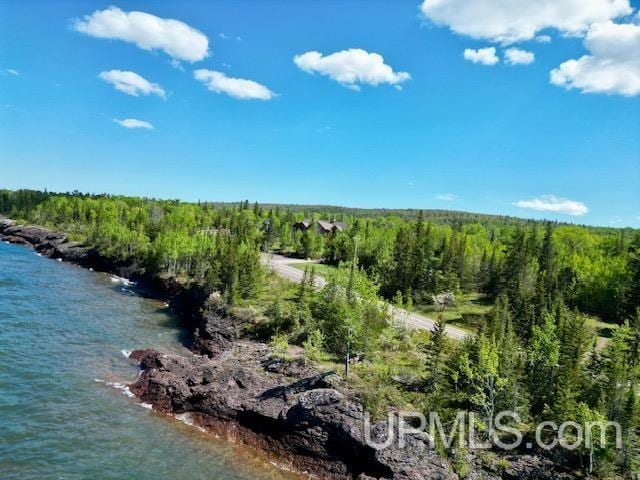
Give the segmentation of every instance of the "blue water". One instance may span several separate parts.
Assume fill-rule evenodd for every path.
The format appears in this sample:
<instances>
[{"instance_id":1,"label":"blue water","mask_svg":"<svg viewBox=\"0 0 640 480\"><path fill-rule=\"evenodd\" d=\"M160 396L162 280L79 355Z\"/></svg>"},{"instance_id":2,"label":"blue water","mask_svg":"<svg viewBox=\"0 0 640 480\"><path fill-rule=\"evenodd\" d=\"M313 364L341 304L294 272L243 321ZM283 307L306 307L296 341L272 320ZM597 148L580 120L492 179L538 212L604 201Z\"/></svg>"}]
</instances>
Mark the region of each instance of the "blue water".
<instances>
[{"instance_id":1,"label":"blue water","mask_svg":"<svg viewBox=\"0 0 640 480\"><path fill-rule=\"evenodd\" d=\"M162 416L143 407L113 385L135 380L138 370L121 351L150 347L169 352L188 353L181 343L182 332L175 317L158 301L141 298L119 283L113 282L111 276L37 256L31 249L1 243L0 248L0 479L160 479L266 479L285 478L284 474L246 450L198 431L170 417Z\"/></svg>"}]
</instances>

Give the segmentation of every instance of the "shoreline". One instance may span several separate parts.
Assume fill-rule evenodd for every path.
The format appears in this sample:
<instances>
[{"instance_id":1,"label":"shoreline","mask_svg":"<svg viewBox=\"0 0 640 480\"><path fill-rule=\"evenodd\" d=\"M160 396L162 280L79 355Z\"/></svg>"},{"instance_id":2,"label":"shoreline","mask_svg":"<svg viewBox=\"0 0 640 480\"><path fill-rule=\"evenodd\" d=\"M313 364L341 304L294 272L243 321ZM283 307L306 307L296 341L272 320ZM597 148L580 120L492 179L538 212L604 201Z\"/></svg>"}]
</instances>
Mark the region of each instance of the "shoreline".
<instances>
[{"instance_id":1,"label":"shoreline","mask_svg":"<svg viewBox=\"0 0 640 480\"><path fill-rule=\"evenodd\" d=\"M362 430L364 409L349 393L339 377L331 372L320 372L300 361L273 361L267 345L242 338L243 325L252 319L232 314L220 306L215 295L208 295L201 287L186 288L171 277L152 277L136 264L104 258L93 247L67 241L66 236L41 227L20 225L0 217L0 239L32 247L43 256L62 260L136 281L149 297L166 301L194 337L191 356L168 355L151 350L136 350L129 357L141 363L141 376L128 387L141 401L152 405L155 411L175 417L181 415L212 434L259 450L268 462L305 476L314 478L401 479L457 479L451 464L417 435L409 437L409 448L376 450L366 444ZM473 469L471 479L542 479L571 478L556 465L540 455L512 455L509 467L501 471L495 466L487 465L476 455L469 459ZM380 422L373 427L379 439L386 435L386 422Z\"/></svg>"}]
</instances>

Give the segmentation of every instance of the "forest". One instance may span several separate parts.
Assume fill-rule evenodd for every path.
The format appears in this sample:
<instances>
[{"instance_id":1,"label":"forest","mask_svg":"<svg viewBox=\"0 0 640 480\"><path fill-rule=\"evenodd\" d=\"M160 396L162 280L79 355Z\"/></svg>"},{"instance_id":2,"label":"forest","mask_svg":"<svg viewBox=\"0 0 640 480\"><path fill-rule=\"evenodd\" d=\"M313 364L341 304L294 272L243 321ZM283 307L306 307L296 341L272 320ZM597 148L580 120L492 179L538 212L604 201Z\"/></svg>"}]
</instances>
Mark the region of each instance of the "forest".
<instances>
[{"instance_id":1,"label":"forest","mask_svg":"<svg viewBox=\"0 0 640 480\"><path fill-rule=\"evenodd\" d=\"M604 448L543 452L585 474L604 479L640 473L640 231L564 224L458 212L403 210L371 210L240 203L230 204L68 193L0 190L0 213L8 218L50 227L97 248L105 257L137 263L154 275L169 275L186 284L197 283L220 293L230 311L252 309L254 321L250 335L271 343L275 354L288 359L293 344L302 347L308 360L340 371L347 348L355 359L347 379L349 387L375 416L384 416L389 408L439 412L449 422L459 409L477 412L482 421L478 431L489 439L495 414L506 409L519 413L521 430L530 434L540 421L616 421L622 426L623 446L617 449L610 431ZM309 267L300 286L277 278L261 264L261 255L272 251L295 257L322 259L326 287L313 287L320 268ZM446 316L457 307L465 318L468 298L480 299L486 308L476 315L468 339L460 343L445 337ZM391 319L387 304L438 315L434 332L411 331ZM345 229L328 234L295 230L294 223L303 219L335 219L345 223ZM445 451L462 477L466 470L464 449ZM444 294L447 304L437 305Z\"/></svg>"}]
</instances>

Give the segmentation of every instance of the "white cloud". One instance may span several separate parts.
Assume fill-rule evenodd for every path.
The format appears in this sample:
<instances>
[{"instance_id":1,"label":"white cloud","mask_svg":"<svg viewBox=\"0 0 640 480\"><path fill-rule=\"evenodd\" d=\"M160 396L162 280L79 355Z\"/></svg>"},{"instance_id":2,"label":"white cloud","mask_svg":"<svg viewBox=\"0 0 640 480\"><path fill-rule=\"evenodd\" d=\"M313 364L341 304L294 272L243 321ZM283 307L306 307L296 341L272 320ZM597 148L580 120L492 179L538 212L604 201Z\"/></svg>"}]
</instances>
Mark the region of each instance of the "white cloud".
<instances>
[{"instance_id":1,"label":"white cloud","mask_svg":"<svg viewBox=\"0 0 640 480\"><path fill-rule=\"evenodd\" d=\"M17 70L10 68L2 70L3 73L14 76L19 76L20 74Z\"/></svg>"},{"instance_id":2,"label":"white cloud","mask_svg":"<svg viewBox=\"0 0 640 480\"><path fill-rule=\"evenodd\" d=\"M184 67L182 66L181 62L175 59L170 59L169 62L170 65L174 68L183 72L185 71Z\"/></svg>"},{"instance_id":3,"label":"white cloud","mask_svg":"<svg viewBox=\"0 0 640 480\"><path fill-rule=\"evenodd\" d=\"M458 196L454 194L450 193L444 193L446 194L441 194L436 196L436 199L444 201L450 201L448 202L454 201L458 199Z\"/></svg>"},{"instance_id":4,"label":"white cloud","mask_svg":"<svg viewBox=\"0 0 640 480\"><path fill-rule=\"evenodd\" d=\"M536 41L539 43L550 43L552 39L551 36L547 35L539 35L535 37L535 41Z\"/></svg>"},{"instance_id":5,"label":"white cloud","mask_svg":"<svg viewBox=\"0 0 640 480\"><path fill-rule=\"evenodd\" d=\"M155 94L164 99L166 95L164 90L160 85L150 82L136 73L131 71L111 70L102 72L98 75L101 79L113 85L118 90L129 95L135 96Z\"/></svg>"},{"instance_id":6,"label":"white cloud","mask_svg":"<svg viewBox=\"0 0 640 480\"><path fill-rule=\"evenodd\" d=\"M114 119L115 122L128 129L142 129L153 130L154 126L150 123L145 121L136 119L129 118L121 120L117 119Z\"/></svg>"},{"instance_id":7,"label":"white cloud","mask_svg":"<svg viewBox=\"0 0 640 480\"><path fill-rule=\"evenodd\" d=\"M271 100L276 94L265 86L254 81L245 79L228 77L222 72L201 69L194 71L194 77L199 81L206 85L208 89L216 93L224 93L236 99L247 100L255 99L260 100Z\"/></svg>"},{"instance_id":8,"label":"white cloud","mask_svg":"<svg viewBox=\"0 0 640 480\"><path fill-rule=\"evenodd\" d=\"M424 0L421 9L426 18L438 25L448 26L455 33L478 39L484 39L506 44L533 39L539 31L549 28L555 29L564 34L572 35L583 34L591 24L611 20L631 13L632 9L628 0L510 0L506 1L496 0Z\"/></svg>"},{"instance_id":9,"label":"white cloud","mask_svg":"<svg viewBox=\"0 0 640 480\"><path fill-rule=\"evenodd\" d=\"M379 53L370 53L362 49L353 48L333 53L326 56L316 51L311 51L295 56L293 62L302 70L310 74L317 73L324 75L353 90L359 90L361 84L377 85L383 83L389 84L399 87L401 83L411 78L408 72L395 72L392 67L384 63L384 59Z\"/></svg>"},{"instance_id":10,"label":"white cloud","mask_svg":"<svg viewBox=\"0 0 640 480\"><path fill-rule=\"evenodd\" d=\"M470 61L476 64L480 64L490 66L497 64L500 61L496 54L496 47L486 47L488 48L473 49L465 48L463 55L465 59Z\"/></svg>"},{"instance_id":11,"label":"white cloud","mask_svg":"<svg viewBox=\"0 0 640 480\"><path fill-rule=\"evenodd\" d=\"M537 211L550 212L578 216L584 215L590 211L585 204L581 202L558 197L554 195L542 195L542 196L528 200L521 200L514 203L514 205L520 208L536 210Z\"/></svg>"},{"instance_id":12,"label":"white cloud","mask_svg":"<svg viewBox=\"0 0 640 480\"><path fill-rule=\"evenodd\" d=\"M640 94L640 25L632 24L616 24L612 22L607 22L593 25L589 30L585 39L584 43L590 54L577 59L568 60L550 72L550 83L569 89L576 88L585 93L596 93L617 94L627 96L634 96Z\"/></svg>"},{"instance_id":13,"label":"white cloud","mask_svg":"<svg viewBox=\"0 0 640 480\"><path fill-rule=\"evenodd\" d=\"M125 12L113 6L101 11L96 11L90 15L86 15L82 20L76 19L73 24L75 30L93 37L109 39L117 39L136 44L140 48L146 50L161 50L176 59L192 62L201 60L208 55L208 38L201 32L178 20L161 18L144 12L133 11Z\"/></svg>"},{"instance_id":14,"label":"white cloud","mask_svg":"<svg viewBox=\"0 0 640 480\"><path fill-rule=\"evenodd\" d=\"M527 65L533 63L535 59L535 54L532 52L512 47L504 51L505 57L505 62L510 65Z\"/></svg>"}]
</instances>

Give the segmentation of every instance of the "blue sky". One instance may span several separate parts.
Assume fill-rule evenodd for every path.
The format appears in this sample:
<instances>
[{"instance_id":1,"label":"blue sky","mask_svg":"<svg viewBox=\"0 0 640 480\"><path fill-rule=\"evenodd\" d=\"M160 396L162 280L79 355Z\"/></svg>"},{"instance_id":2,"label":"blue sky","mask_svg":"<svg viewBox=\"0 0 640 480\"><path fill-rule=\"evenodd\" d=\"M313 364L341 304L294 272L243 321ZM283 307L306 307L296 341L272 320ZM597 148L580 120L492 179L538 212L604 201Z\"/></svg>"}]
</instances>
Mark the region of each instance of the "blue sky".
<instances>
[{"instance_id":1,"label":"blue sky","mask_svg":"<svg viewBox=\"0 0 640 480\"><path fill-rule=\"evenodd\" d=\"M465 14L454 0L436 2L404 1L203 1L108 2L86 1L0 2L0 187L120 193L194 200L241 200L398 208L442 208L616 226L640 226L640 51L637 3L622 11L606 11L597 18L568 18L553 11L489 12L493 0L473 0L482 10ZM147 23L130 20L130 11L143 11L160 19L178 19L185 26L159 39L145 30ZM113 4L128 30L97 34L102 13ZM114 88L121 72L133 72L149 83L120 84L138 96ZM513 26L513 17L522 21L516 30L500 30L500 21L486 22L485 13ZM532 63L509 65L504 52L512 47L522 63L536 56ZM478 25L498 25L496 31L476 30ZM293 57L315 51L321 54L303 57L296 65ZM598 6L611 0L583 0ZM208 71L199 80L193 77L196 70ZM383 64L368 54L382 55ZM576 0L556 0L571 6ZM447 2L454 8L437 10ZM369 65L358 64L363 54Z\"/></svg>"}]
</instances>

